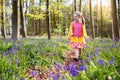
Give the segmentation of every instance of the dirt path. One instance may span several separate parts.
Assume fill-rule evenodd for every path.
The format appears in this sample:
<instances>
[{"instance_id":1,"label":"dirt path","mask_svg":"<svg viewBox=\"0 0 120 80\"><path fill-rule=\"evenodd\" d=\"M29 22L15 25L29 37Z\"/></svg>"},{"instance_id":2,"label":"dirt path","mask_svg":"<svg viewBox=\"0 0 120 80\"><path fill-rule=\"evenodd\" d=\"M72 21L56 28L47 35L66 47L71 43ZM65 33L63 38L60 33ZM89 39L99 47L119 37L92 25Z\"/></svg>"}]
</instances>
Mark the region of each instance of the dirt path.
<instances>
[{"instance_id":1,"label":"dirt path","mask_svg":"<svg viewBox=\"0 0 120 80\"><path fill-rule=\"evenodd\" d=\"M55 63L54 66L53 64L51 69L47 68L45 71L41 70L39 70L39 68L37 66L31 67L28 69L26 76L32 80L50 80L51 75L52 77L56 75L59 76L58 73L62 73L69 72L67 68L65 67L68 67L70 64L75 63L76 65L80 65L82 64L78 61L74 60L73 55L74 57L74 53L73 52L69 52L65 54L65 58L62 60L64 60L64 64L59 63Z\"/></svg>"}]
</instances>

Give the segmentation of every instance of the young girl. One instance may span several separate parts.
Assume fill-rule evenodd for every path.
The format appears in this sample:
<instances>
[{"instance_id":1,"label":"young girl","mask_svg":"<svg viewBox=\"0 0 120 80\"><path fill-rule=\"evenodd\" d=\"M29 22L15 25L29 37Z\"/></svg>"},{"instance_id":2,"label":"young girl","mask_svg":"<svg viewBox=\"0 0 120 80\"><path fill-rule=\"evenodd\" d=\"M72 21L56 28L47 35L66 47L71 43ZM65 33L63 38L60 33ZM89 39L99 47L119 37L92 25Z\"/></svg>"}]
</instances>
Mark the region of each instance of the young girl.
<instances>
[{"instance_id":1,"label":"young girl","mask_svg":"<svg viewBox=\"0 0 120 80\"><path fill-rule=\"evenodd\" d=\"M70 43L70 47L72 48L74 53L75 53L74 59L77 60L78 60L78 59L81 55L81 49L85 47L85 38L87 38L87 35L85 27L85 22L81 12L77 11L74 13L74 21L71 23L68 36L69 36Z\"/></svg>"}]
</instances>

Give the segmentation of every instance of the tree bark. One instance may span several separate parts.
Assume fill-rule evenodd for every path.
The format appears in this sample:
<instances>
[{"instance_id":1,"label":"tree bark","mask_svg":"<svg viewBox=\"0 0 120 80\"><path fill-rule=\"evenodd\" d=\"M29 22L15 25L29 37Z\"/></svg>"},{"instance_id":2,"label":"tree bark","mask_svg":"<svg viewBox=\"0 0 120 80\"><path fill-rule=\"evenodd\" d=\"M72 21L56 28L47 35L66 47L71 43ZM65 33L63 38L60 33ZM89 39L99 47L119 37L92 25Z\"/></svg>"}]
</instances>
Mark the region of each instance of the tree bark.
<instances>
[{"instance_id":1,"label":"tree bark","mask_svg":"<svg viewBox=\"0 0 120 80\"><path fill-rule=\"evenodd\" d=\"M49 0L47 0L46 3L46 25L47 29L48 39L51 39L51 32L49 24Z\"/></svg>"},{"instance_id":2,"label":"tree bark","mask_svg":"<svg viewBox=\"0 0 120 80\"><path fill-rule=\"evenodd\" d=\"M97 12L96 17L96 24L97 22L96 27L96 37L100 36L99 35L99 31L98 20L98 0L95 2L97 3L96 6L97 4L96 10L96 14Z\"/></svg>"},{"instance_id":3,"label":"tree bark","mask_svg":"<svg viewBox=\"0 0 120 80\"><path fill-rule=\"evenodd\" d=\"M95 33L93 23L92 13L92 9L91 0L90 1L90 19L91 23L90 21L91 26L91 30L92 38L95 38Z\"/></svg>"},{"instance_id":4,"label":"tree bark","mask_svg":"<svg viewBox=\"0 0 120 80\"><path fill-rule=\"evenodd\" d=\"M113 24L113 29L114 39L115 41L119 41L119 30L118 21L116 8L116 0L111 0L111 6L112 12L111 10L112 14L112 16L113 22L112 20Z\"/></svg>"},{"instance_id":5,"label":"tree bark","mask_svg":"<svg viewBox=\"0 0 120 80\"><path fill-rule=\"evenodd\" d=\"M6 35L5 24L5 0L3 0L1 1L2 7L2 17L1 18L2 22L2 26L1 30L3 38L6 39Z\"/></svg>"},{"instance_id":6,"label":"tree bark","mask_svg":"<svg viewBox=\"0 0 120 80\"><path fill-rule=\"evenodd\" d=\"M101 19L100 24L100 30L101 38L103 38L103 29L102 16L102 0L100 0L100 15Z\"/></svg>"},{"instance_id":7,"label":"tree bark","mask_svg":"<svg viewBox=\"0 0 120 80\"><path fill-rule=\"evenodd\" d=\"M79 0L79 11L81 11L81 0Z\"/></svg>"},{"instance_id":8,"label":"tree bark","mask_svg":"<svg viewBox=\"0 0 120 80\"><path fill-rule=\"evenodd\" d=\"M39 31L38 32L40 36L41 28L41 19L39 19ZM41 7L41 1L42 0L39 0L39 6ZM41 9L40 7L39 12L41 12Z\"/></svg>"},{"instance_id":9,"label":"tree bark","mask_svg":"<svg viewBox=\"0 0 120 80\"><path fill-rule=\"evenodd\" d=\"M23 5L23 3L24 5L23 0L20 0L20 21L21 19L20 23L21 21L22 31L22 37L25 38L27 37L26 27L25 22L25 18L23 8L24 8Z\"/></svg>"},{"instance_id":10,"label":"tree bark","mask_svg":"<svg viewBox=\"0 0 120 80\"><path fill-rule=\"evenodd\" d=\"M18 0L13 0L13 5L12 3L13 8L12 21L12 37L13 41L14 41L18 40L20 33L19 33L20 19L20 11L19 13L20 9L19 10L20 4L19 6L20 1Z\"/></svg>"},{"instance_id":11,"label":"tree bark","mask_svg":"<svg viewBox=\"0 0 120 80\"><path fill-rule=\"evenodd\" d=\"M76 0L74 0L74 11L78 10L77 9Z\"/></svg>"}]
</instances>

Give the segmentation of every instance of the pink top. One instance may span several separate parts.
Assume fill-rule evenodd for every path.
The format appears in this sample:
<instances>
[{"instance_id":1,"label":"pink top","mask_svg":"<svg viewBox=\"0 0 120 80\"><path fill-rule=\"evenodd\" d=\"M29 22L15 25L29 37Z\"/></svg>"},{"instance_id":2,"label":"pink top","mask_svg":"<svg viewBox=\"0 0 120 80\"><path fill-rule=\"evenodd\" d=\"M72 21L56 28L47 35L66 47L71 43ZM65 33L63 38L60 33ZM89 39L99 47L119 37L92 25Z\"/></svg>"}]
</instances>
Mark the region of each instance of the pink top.
<instances>
[{"instance_id":1,"label":"pink top","mask_svg":"<svg viewBox=\"0 0 120 80\"><path fill-rule=\"evenodd\" d=\"M73 36L75 37L79 37L83 36L83 27L82 22L78 22L74 21L73 24Z\"/></svg>"}]
</instances>

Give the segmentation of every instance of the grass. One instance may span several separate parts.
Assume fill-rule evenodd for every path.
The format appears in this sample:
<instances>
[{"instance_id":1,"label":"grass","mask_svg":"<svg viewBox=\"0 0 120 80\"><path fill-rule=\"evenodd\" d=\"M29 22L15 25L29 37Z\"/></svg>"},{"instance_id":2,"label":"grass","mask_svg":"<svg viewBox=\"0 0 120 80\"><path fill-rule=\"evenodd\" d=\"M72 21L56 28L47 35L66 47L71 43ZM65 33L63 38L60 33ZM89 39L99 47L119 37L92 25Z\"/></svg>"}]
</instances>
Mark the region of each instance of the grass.
<instances>
[{"instance_id":1,"label":"grass","mask_svg":"<svg viewBox=\"0 0 120 80\"><path fill-rule=\"evenodd\" d=\"M35 38L30 38L28 39L22 39L14 43L10 40L0 40L0 74L0 79L3 80L20 80L21 78L25 78L29 80L29 78L26 78L26 72L29 67L34 66L38 66L40 70L44 70L52 67L53 64L58 62L63 63L63 62L62 58L64 53L70 49L68 45L70 44L66 38L54 38L50 40L48 40L45 38L33 39ZM61 75L64 76L66 80L95 80L93 79L102 80L107 80L108 78L112 78L112 80L119 80L120 78L120 42L115 42L109 39L90 39L87 43L86 47L82 52L82 58L85 62L85 67L86 65L87 69L83 71L79 71L78 75L74 77L68 72Z\"/></svg>"}]
</instances>

